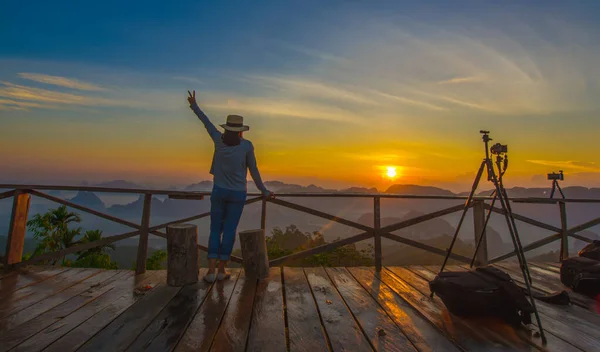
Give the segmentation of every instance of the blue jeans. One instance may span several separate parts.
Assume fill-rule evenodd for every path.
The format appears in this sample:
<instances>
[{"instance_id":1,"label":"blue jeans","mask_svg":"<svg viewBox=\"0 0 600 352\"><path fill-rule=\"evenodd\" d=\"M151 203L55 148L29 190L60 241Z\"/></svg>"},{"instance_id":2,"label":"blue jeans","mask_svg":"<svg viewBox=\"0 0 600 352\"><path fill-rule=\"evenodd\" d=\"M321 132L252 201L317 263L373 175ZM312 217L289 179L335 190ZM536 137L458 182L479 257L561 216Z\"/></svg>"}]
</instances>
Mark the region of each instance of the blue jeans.
<instances>
[{"instance_id":1,"label":"blue jeans","mask_svg":"<svg viewBox=\"0 0 600 352\"><path fill-rule=\"evenodd\" d=\"M236 232L243 210L245 204L247 193L244 191L235 191L219 187L214 185L211 196L211 216L210 233L208 245L208 259L212 259L229 260L235 242Z\"/></svg>"}]
</instances>

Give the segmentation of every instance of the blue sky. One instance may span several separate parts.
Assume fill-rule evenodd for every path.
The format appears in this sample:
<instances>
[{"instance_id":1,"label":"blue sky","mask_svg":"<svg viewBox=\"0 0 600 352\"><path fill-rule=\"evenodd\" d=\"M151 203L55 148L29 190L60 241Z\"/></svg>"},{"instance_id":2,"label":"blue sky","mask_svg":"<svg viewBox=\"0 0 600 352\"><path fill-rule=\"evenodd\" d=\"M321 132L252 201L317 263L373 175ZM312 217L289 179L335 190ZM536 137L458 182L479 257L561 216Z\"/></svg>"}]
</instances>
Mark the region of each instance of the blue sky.
<instances>
[{"instance_id":1,"label":"blue sky","mask_svg":"<svg viewBox=\"0 0 600 352\"><path fill-rule=\"evenodd\" d=\"M336 184L381 185L383 181L356 171L357 167L372 173L391 164L402 169L406 182L461 184L472 175L466 169L480 159L478 129L491 128L519 152L514 158L514 182L533 185L536 176L560 167L576 176L573 182L595 185L600 159L583 142L594 138L600 124L598 120L600 72L597 63L600 58L598 18L600 5L594 1L346 1L230 1L124 2L4 1L0 13L0 117L3 126L0 159L10 165L3 178L20 181L36 175L37 180L91 179L132 178L151 183L175 183L206 179L211 147L200 135L184 101L186 89L197 89L202 106L216 120L237 111L252 121L252 135L268 178ZM26 134L32 143L19 153L10 149ZM322 170L332 163L325 154L339 162L337 173ZM562 145L551 144L552 138L564 141ZM289 156L298 156L292 166Z\"/></svg>"}]
</instances>

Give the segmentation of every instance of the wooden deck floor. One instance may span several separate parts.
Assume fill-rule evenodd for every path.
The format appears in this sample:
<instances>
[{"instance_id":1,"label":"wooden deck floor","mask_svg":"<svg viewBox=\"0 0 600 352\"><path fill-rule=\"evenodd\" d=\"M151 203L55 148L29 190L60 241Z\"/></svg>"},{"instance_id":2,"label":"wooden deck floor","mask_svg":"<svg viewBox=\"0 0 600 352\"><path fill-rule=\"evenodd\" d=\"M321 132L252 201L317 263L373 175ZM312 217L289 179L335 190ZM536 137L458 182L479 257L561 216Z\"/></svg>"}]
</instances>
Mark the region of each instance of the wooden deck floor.
<instances>
[{"instance_id":1,"label":"wooden deck floor","mask_svg":"<svg viewBox=\"0 0 600 352\"><path fill-rule=\"evenodd\" d=\"M385 267L377 277L372 268L273 268L268 279L259 283L245 278L242 271L233 271L231 280L210 285L203 282L181 288L166 286L166 271L151 271L137 277L130 271L106 271L94 269L54 268L35 267L2 275L0 282L0 351L167 351L349 351L497 351L501 350L600 351L600 319L594 300L572 293L573 305L565 307L537 302L549 344L543 346L539 337L524 328L516 330L498 321L461 319L450 315L439 298L429 299L428 281L434 277L437 268L431 267ZM564 289L559 281L558 266L554 264L530 264L536 290L546 292ZM498 266L507 271L519 282L518 267L511 263L502 263ZM448 270L464 270L464 267L452 266Z\"/></svg>"}]
</instances>

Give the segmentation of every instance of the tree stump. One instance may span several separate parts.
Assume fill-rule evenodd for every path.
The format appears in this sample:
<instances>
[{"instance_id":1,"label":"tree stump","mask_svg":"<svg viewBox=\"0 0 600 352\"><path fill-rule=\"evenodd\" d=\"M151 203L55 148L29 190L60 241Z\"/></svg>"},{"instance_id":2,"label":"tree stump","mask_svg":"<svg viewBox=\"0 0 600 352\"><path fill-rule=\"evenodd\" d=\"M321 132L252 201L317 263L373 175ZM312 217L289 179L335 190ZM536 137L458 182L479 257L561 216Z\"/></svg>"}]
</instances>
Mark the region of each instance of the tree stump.
<instances>
[{"instance_id":1,"label":"tree stump","mask_svg":"<svg viewBox=\"0 0 600 352\"><path fill-rule=\"evenodd\" d=\"M242 253L244 270L247 277L258 279L263 279L269 276L269 263L264 230L260 229L252 230L244 231L239 233Z\"/></svg>"},{"instance_id":2,"label":"tree stump","mask_svg":"<svg viewBox=\"0 0 600 352\"><path fill-rule=\"evenodd\" d=\"M167 249L168 253L167 276L167 283L171 286L182 286L198 282L199 268L199 257L197 243L197 226L190 224L175 224L167 226Z\"/></svg>"}]
</instances>

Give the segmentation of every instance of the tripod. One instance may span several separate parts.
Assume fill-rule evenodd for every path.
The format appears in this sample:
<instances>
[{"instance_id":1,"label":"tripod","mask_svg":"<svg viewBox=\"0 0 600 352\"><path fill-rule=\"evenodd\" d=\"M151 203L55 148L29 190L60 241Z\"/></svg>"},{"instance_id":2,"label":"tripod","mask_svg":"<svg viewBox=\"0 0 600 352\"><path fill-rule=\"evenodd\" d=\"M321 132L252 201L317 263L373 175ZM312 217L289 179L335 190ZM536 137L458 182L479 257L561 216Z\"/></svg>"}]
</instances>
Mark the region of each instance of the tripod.
<instances>
[{"instance_id":1,"label":"tripod","mask_svg":"<svg viewBox=\"0 0 600 352\"><path fill-rule=\"evenodd\" d=\"M481 243L496 200L499 200L503 211L504 215L520 266L530 301L534 309L534 312L543 344L547 341L542 327L540 318L531 291L531 279L523 249L519 236L507 193L503 184L503 176L508 165L507 150L507 145L496 144L489 149L489 143L492 139L489 136L489 131L480 131L485 147L485 158L481 163L466 202L460 219L452 240L448 249L439 273L442 273L446 265L461 228L462 224L469 209L472 205L473 198L483 175L485 169L487 172L487 180L492 182L495 188L492 194L492 202L485 220L482 232L479 237L471 264L472 267ZM498 176L496 175L493 163L490 157L490 152L496 155L496 165L498 169ZM431 298L434 295L432 291Z\"/></svg>"},{"instance_id":2,"label":"tripod","mask_svg":"<svg viewBox=\"0 0 600 352\"><path fill-rule=\"evenodd\" d=\"M558 182L558 180L554 179L552 183L552 189L550 194L550 198L553 198L554 194L556 189L558 189L563 199L565 199L565 196Z\"/></svg>"}]
</instances>

